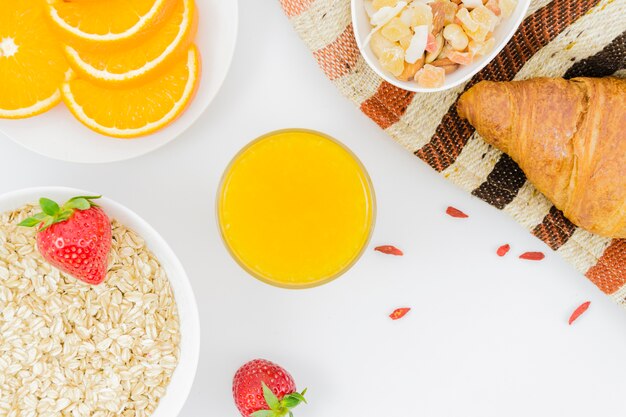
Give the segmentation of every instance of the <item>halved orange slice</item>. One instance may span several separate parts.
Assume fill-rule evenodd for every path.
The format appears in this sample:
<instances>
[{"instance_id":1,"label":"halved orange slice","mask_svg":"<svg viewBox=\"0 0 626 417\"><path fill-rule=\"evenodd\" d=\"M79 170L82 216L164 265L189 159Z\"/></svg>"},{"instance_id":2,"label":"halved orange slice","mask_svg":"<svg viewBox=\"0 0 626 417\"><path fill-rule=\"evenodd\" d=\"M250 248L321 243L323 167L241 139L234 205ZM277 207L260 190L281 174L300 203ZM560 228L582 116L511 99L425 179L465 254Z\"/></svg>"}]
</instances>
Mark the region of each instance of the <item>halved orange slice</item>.
<instances>
[{"instance_id":1,"label":"halved orange slice","mask_svg":"<svg viewBox=\"0 0 626 417\"><path fill-rule=\"evenodd\" d=\"M196 46L191 46L188 51L186 57L173 65L157 77L137 86L113 89L82 79L74 79L64 83L62 90L63 100L75 117L85 125L95 131L105 135L122 138L128 138L146 135L164 127L181 115L191 101L199 82L200 74L200 58Z\"/></svg>"},{"instance_id":2,"label":"halved orange slice","mask_svg":"<svg viewBox=\"0 0 626 417\"><path fill-rule=\"evenodd\" d=\"M95 81L117 84L136 82L150 75L167 63L185 53L192 42L197 28L197 15L193 0L175 0L176 4L174 12L157 32L143 42L128 48L122 48L109 51L87 48L80 49L69 45L65 47L66 54L74 70L83 78L88 78Z\"/></svg>"},{"instance_id":3,"label":"halved orange slice","mask_svg":"<svg viewBox=\"0 0 626 417\"><path fill-rule=\"evenodd\" d=\"M172 0L48 0L48 13L53 25L69 43L85 44L99 47L134 41L138 41L141 35L148 33L168 17L174 3Z\"/></svg>"},{"instance_id":4,"label":"halved orange slice","mask_svg":"<svg viewBox=\"0 0 626 417\"><path fill-rule=\"evenodd\" d=\"M46 21L44 5L38 0L21 0L17 1L0 1L0 118L24 118L43 113L60 102L61 98L59 89L69 68L61 47L52 34Z\"/></svg>"}]
</instances>

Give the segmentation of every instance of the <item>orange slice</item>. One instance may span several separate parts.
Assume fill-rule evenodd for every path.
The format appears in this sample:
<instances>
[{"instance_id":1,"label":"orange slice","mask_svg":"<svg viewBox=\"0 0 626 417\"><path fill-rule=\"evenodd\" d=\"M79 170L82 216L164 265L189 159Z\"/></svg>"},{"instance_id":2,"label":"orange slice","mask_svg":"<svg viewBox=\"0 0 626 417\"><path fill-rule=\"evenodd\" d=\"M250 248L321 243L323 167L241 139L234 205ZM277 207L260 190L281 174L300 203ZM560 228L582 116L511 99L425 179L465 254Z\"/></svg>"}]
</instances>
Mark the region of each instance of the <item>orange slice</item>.
<instances>
[{"instance_id":1,"label":"orange slice","mask_svg":"<svg viewBox=\"0 0 626 417\"><path fill-rule=\"evenodd\" d=\"M171 11L174 2L170 0L48 0L48 14L55 28L70 42L101 46L130 41L137 41L140 35L148 33L166 19Z\"/></svg>"},{"instance_id":2,"label":"orange slice","mask_svg":"<svg viewBox=\"0 0 626 417\"><path fill-rule=\"evenodd\" d=\"M63 100L76 118L88 127L102 134L122 138L128 138L146 135L166 126L180 116L191 101L197 87L200 75L200 58L196 46L188 48L187 56L158 76L138 86L112 89L83 79L74 79L64 83L62 90Z\"/></svg>"},{"instance_id":3,"label":"orange slice","mask_svg":"<svg viewBox=\"0 0 626 417\"><path fill-rule=\"evenodd\" d=\"M197 15L193 0L177 0L174 12L157 32L143 42L128 48L122 48L104 52L97 49L78 49L69 45L65 47L65 51L74 70L82 77L97 81L118 84L134 82L153 74L158 68L185 53L192 42L197 28Z\"/></svg>"},{"instance_id":4,"label":"orange slice","mask_svg":"<svg viewBox=\"0 0 626 417\"><path fill-rule=\"evenodd\" d=\"M44 112L59 103L61 99L59 88L69 67L64 57L62 49L50 31L45 16L45 10L40 0L21 0L17 1L0 1L0 118L23 118L33 116Z\"/></svg>"}]
</instances>

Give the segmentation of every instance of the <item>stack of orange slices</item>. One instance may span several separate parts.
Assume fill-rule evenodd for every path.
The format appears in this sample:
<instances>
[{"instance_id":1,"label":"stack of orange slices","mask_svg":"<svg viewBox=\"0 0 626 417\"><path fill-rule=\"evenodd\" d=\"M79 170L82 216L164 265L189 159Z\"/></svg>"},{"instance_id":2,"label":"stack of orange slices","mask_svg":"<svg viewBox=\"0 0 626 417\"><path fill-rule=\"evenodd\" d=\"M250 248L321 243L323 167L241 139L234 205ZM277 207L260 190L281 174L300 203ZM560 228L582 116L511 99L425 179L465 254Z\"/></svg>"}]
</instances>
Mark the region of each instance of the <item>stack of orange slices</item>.
<instances>
[{"instance_id":1,"label":"stack of orange slices","mask_svg":"<svg viewBox=\"0 0 626 417\"><path fill-rule=\"evenodd\" d=\"M182 114L191 101L199 83L200 73L200 57L194 42L197 26L197 13L193 0L21 0L13 2L0 1L0 92L0 118L23 118L43 113L63 100L74 116L86 126L104 135L123 138L137 137L151 133L169 124Z\"/></svg>"}]
</instances>

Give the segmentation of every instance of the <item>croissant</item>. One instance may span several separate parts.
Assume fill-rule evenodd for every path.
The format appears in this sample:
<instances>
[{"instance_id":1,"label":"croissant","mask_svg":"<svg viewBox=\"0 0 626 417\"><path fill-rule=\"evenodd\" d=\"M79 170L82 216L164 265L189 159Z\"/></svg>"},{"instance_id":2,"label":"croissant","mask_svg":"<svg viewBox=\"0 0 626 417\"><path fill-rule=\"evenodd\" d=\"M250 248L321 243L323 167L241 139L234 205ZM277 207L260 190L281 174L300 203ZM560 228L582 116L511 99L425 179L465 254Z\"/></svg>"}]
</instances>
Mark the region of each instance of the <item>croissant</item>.
<instances>
[{"instance_id":1,"label":"croissant","mask_svg":"<svg viewBox=\"0 0 626 417\"><path fill-rule=\"evenodd\" d=\"M482 81L461 96L457 108L459 116L468 120L485 140L510 156L520 167L532 183L573 223L593 233L612 238L626 238L626 80L615 78L576 78L571 80L540 78L523 81L505 82Z\"/></svg>"}]
</instances>

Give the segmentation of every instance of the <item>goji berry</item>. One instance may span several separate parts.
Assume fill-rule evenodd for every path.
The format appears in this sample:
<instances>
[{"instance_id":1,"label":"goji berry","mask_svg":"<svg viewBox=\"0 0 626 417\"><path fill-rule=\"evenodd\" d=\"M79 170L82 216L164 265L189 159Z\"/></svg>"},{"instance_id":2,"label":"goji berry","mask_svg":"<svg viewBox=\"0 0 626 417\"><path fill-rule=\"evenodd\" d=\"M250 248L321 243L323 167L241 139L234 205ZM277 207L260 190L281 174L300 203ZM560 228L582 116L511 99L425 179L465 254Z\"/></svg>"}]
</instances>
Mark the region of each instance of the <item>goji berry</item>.
<instances>
[{"instance_id":1,"label":"goji berry","mask_svg":"<svg viewBox=\"0 0 626 417\"><path fill-rule=\"evenodd\" d=\"M569 320L569 325L570 325L582 315L588 309L590 305L590 301L587 301L579 306L572 314Z\"/></svg>"},{"instance_id":2,"label":"goji berry","mask_svg":"<svg viewBox=\"0 0 626 417\"><path fill-rule=\"evenodd\" d=\"M508 244L507 244L500 246L497 250L497 255L501 257L505 256L509 251L510 249L510 245Z\"/></svg>"},{"instance_id":3,"label":"goji berry","mask_svg":"<svg viewBox=\"0 0 626 417\"><path fill-rule=\"evenodd\" d=\"M390 245L382 245L384 246L379 246L373 249L376 251L386 254L398 256L402 256L404 254L401 250L394 246Z\"/></svg>"},{"instance_id":4,"label":"goji berry","mask_svg":"<svg viewBox=\"0 0 626 417\"><path fill-rule=\"evenodd\" d=\"M520 259L529 260L539 261L544 259L545 255L541 252L525 252L519 256Z\"/></svg>"},{"instance_id":5,"label":"goji berry","mask_svg":"<svg viewBox=\"0 0 626 417\"><path fill-rule=\"evenodd\" d=\"M411 309L411 308L406 307L404 308L399 308L393 311L389 316L392 320L396 320L400 319L406 315Z\"/></svg>"},{"instance_id":6,"label":"goji berry","mask_svg":"<svg viewBox=\"0 0 626 417\"><path fill-rule=\"evenodd\" d=\"M460 210L451 206L449 206L446 211L447 214L452 217L459 218L468 218L469 216Z\"/></svg>"}]
</instances>

